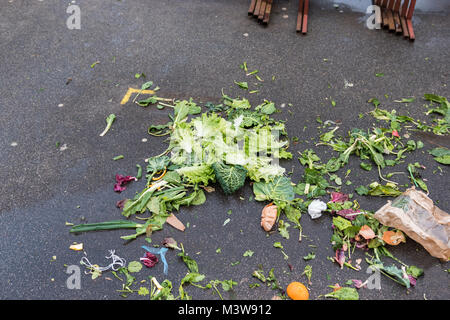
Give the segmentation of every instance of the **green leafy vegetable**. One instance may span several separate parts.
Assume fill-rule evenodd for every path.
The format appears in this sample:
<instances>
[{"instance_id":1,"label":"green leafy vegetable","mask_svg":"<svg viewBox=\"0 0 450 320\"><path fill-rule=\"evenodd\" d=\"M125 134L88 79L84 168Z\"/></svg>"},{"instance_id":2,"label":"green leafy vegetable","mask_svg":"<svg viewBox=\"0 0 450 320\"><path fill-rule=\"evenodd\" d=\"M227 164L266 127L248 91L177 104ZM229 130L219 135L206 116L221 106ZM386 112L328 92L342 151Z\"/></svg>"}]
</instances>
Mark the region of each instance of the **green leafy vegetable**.
<instances>
[{"instance_id":1,"label":"green leafy vegetable","mask_svg":"<svg viewBox=\"0 0 450 320\"><path fill-rule=\"evenodd\" d=\"M372 169L372 165L364 162L361 162L360 165L361 168L367 171L370 171Z\"/></svg>"},{"instance_id":2,"label":"green leafy vegetable","mask_svg":"<svg viewBox=\"0 0 450 320\"><path fill-rule=\"evenodd\" d=\"M337 299L338 300L359 300L359 296L358 292L355 288L347 287L342 287L337 290L325 295L324 296L324 297Z\"/></svg>"},{"instance_id":3,"label":"green leafy vegetable","mask_svg":"<svg viewBox=\"0 0 450 320\"><path fill-rule=\"evenodd\" d=\"M403 103L410 103L415 101L415 98L403 98L399 100L394 100L394 102Z\"/></svg>"},{"instance_id":4,"label":"green leafy vegetable","mask_svg":"<svg viewBox=\"0 0 450 320\"><path fill-rule=\"evenodd\" d=\"M310 260L315 259L316 256L314 252L312 252L302 258L305 260L306 261Z\"/></svg>"},{"instance_id":5,"label":"green leafy vegetable","mask_svg":"<svg viewBox=\"0 0 450 320\"><path fill-rule=\"evenodd\" d=\"M312 267L310 265L306 265L302 274L306 276L308 280L308 284L311 285L312 283L311 284L312 271Z\"/></svg>"},{"instance_id":6,"label":"green leafy vegetable","mask_svg":"<svg viewBox=\"0 0 450 320\"><path fill-rule=\"evenodd\" d=\"M137 171L136 178L136 179L140 179L142 176L142 166L138 164L136 164Z\"/></svg>"},{"instance_id":7,"label":"green leafy vegetable","mask_svg":"<svg viewBox=\"0 0 450 320\"><path fill-rule=\"evenodd\" d=\"M262 282L264 283L266 282L266 278L264 274L264 270L263 272L262 267L259 268L259 269L252 272L252 276L258 279Z\"/></svg>"},{"instance_id":8,"label":"green leafy vegetable","mask_svg":"<svg viewBox=\"0 0 450 320\"><path fill-rule=\"evenodd\" d=\"M258 111L263 114L270 115L276 112L277 110L274 103L266 100L264 103L255 107L255 110Z\"/></svg>"},{"instance_id":9,"label":"green leafy vegetable","mask_svg":"<svg viewBox=\"0 0 450 320\"><path fill-rule=\"evenodd\" d=\"M106 122L107 124L103 132L99 134L101 135L99 136L103 136L108 132L116 118L115 114L111 114L106 118Z\"/></svg>"},{"instance_id":10,"label":"green leafy vegetable","mask_svg":"<svg viewBox=\"0 0 450 320\"><path fill-rule=\"evenodd\" d=\"M244 252L243 256L246 257L250 257L255 253L251 250L248 250Z\"/></svg>"},{"instance_id":11,"label":"green leafy vegetable","mask_svg":"<svg viewBox=\"0 0 450 320\"><path fill-rule=\"evenodd\" d=\"M242 89L248 90L248 83L246 82L240 82L234 81L235 85L236 84Z\"/></svg>"},{"instance_id":12,"label":"green leafy vegetable","mask_svg":"<svg viewBox=\"0 0 450 320\"><path fill-rule=\"evenodd\" d=\"M406 270L406 273L417 279L418 278L424 274L424 270L423 269L413 265L409 266L408 266Z\"/></svg>"},{"instance_id":13,"label":"green leafy vegetable","mask_svg":"<svg viewBox=\"0 0 450 320\"><path fill-rule=\"evenodd\" d=\"M128 271L132 273L136 273L140 271L142 268L142 264L138 261L130 261L128 265Z\"/></svg>"},{"instance_id":14,"label":"green leafy vegetable","mask_svg":"<svg viewBox=\"0 0 450 320\"><path fill-rule=\"evenodd\" d=\"M260 201L292 201L295 197L293 189L291 182L288 178L283 176L279 176L272 181L267 183L261 182L257 182L253 184L253 191L255 195L255 200Z\"/></svg>"},{"instance_id":15,"label":"green leafy vegetable","mask_svg":"<svg viewBox=\"0 0 450 320\"><path fill-rule=\"evenodd\" d=\"M339 127L335 127L335 128L328 132L324 134L323 133L320 137L320 140L324 142L328 142L331 141L334 136L334 132L338 129L339 129Z\"/></svg>"},{"instance_id":16,"label":"green leafy vegetable","mask_svg":"<svg viewBox=\"0 0 450 320\"><path fill-rule=\"evenodd\" d=\"M200 165L196 165L184 167L175 170L190 183L195 184L201 184L207 186L210 181L214 182L215 180L214 170L211 166L204 164Z\"/></svg>"},{"instance_id":17,"label":"green leafy vegetable","mask_svg":"<svg viewBox=\"0 0 450 320\"><path fill-rule=\"evenodd\" d=\"M232 194L241 188L244 184L246 179L247 171L243 166L237 165L227 165L222 162L215 162L212 166L216 178L225 194L228 195Z\"/></svg>"},{"instance_id":18,"label":"green leafy vegetable","mask_svg":"<svg viewBox=\"0 0 450 320\"><path fill-rule=\"evenodd\" d=\"M439 148L435 148L429 151L430 154L434 156L434 160L442 164L449 165L450 165L450 150L446 148L440 147Z\"/></svg>"},{"instance_id":19,"label":"green leafy vegetable","mask_svg":"<svg viewBox=\"0 0 450 320\"><path fill-rule=\"evenodd\" d=\"M278 230L283 238L289 239L289 234L288 229L290 226L291 225L283 220L279 220L278 229Z\"/></svg>"},{"instance_id":20,"label":"green leafy vegetable","mask_svg":"<svg viewBox=\"0 0 450 320\"><path fill-rule=\"evenodd\" d=\"M337 228L342 231L352 226L352 223L348 220L340 216L336 217L333 217L333 225Z\"/></svg>"},{"instance_id":21,"label":"green leafy vegetable","mask_svg":"<svg viewBox=\"0 0 450 320\"><path fill-rule=\"evenodd\" d=\"M367 187L363 186L360 186L355 189L355 191L360 195L368 195L369 193L369 189Z\"/></svg>"},{"instance_id":22,"label":"green leafy vegetable","mask_svg":"<svg viewBox=\"0 0 450 320\"><path fill-rule=\"evenodd\" d=\"M428 192L428 188L426 184L422 178L421 175L417 169L418 168L422 168L422 166L418 163L414 163L416 164L408 164L408 168L407 166L408 171L410 174L410 178L416 187L419 187L425 191Z\"/></svg>"},{"instance_id":23,"label":"green leafy vegetable","mask_svg":"<svg viewBox=\"0 0 450 320\"><path fill-rule=\"evenodd\" d=\"M195 260L190 257L191 256L186 255L184 251L181 252L177 254L180 256L187 267L191 273L198 273L198 266Z\"/></svg>"},{"instance_id":24,"label":"green leafy vegetable","mask_svg":"<svg viewBox=\"0 0 450 320\"><path fill-rule=\"evenodd\" d=\"M368 192L368 195L373 196L388 196L395 197L401 195L402 193L395 184L389 183L385 184L384 186L376 182L373 183L369 185L370 189Z\"/></svg>"}]
</instances>

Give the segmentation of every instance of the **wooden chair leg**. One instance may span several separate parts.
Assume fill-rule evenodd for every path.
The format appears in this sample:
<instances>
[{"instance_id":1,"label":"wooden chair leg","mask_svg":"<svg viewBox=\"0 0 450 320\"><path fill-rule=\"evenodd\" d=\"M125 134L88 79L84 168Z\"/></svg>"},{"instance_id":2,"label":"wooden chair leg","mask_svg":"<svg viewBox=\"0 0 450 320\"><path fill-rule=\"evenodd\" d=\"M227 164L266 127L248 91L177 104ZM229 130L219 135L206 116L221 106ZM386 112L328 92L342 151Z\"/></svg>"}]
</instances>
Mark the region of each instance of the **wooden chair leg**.
<instances>
[{"instance_id":1,"label":"wooden chair leg","mask_svg":"<svg viewBox=\"0 0 450 320\"><path fill-rule=\"evenodd\" d=\"M269 21L270 17L270 16L272 5L273 0L268 0L266 7L265 14L264 12L263 24L265 24L267 25Z\"/></svg>"},{"instance_id":2,"label":"wooden chair leg","mask_svg":"<svg viewBox=\"0 0 450 320\"><path fill-rule=\"evenodd\" d=\"M406 18L402 16L400 16L400 24L401 22L403 36L406 38L409 38L408 26L407 25Z\"/></svg>"},{"instance_id":3,"label":"wooden chair leg","mask_svg":"<svg viewBox=\"0 0 450 320\"><path fill-rule=\"evenodd\" d=\"M307 33L307 23L308 19L309 5L309 0L305 0L305 2L303 12L302 27L302 33L305 34Z\"/></svg>"},{"instance_id":4,"label":"wooden chair leg","mask_svg":"<svg viewBox=\"0 0 450 320\"><path fill-rule=\"evenodd\" d=\"M263 20L266 8L267 1L263 0L260 8L258 16L258 20L262 21Z\"/></svg>"},{"instance_id":5,"label":"wooden chair leg","mask_svg":"<svg viewBox=\"0 0 450 320\"><path fill-rule=\"evenodd\" d=\"M261 6L262 0L257 0L255 7L255 9L253 13L253 17L256 17L256 19L259 15L260 8Z\"/></svg>"},{"instance_id":6,"label":"wooden chair leg","mask_svg":"<svg viewBox=\"0 0 450 320\"><path fill-rule=\"evenodd\" d=\"M412 23L412 17L414 12L416 1L417 0L410 0L410 2L406 19L408 29L409 37L410 40L413 41L415 40L415 36Z\"/></svg>"},{"instance_id":7,"label":"wooden chair leg","mask_svg":"<svg viewBox=\"0 0 450 320\"><path fill-rule=\"evenodd\" d=\"M388 28L390 32L394 32L395 30L395 26L393 12L388 8L386 13L388 22Z\"/></svg>"},{"instance_id":8,"label":"wooden chair leg","mask_svg":"<svg viewBox=\"0 0 450 320\"><path fill-rule=\"evenodd\" d=\"M257 0L251 0L250 6L248 11L248 15L251 16L252 16L254 11L255 11L256 1Z\"/></svg>"},{"instance_id":9,"label":"wooden chair leg","mask_svg":"<svg viewBox=\"0 0 450 320\"><path fill-rule=\"evenodd\" d=\"M388 28L389 24L388 18L387 15L387 9L383 7L381 7L382 23L383 28Z\"/></svg>"},{"instance_id":10,"label":"wooden chair leg","mask_svg":"<svg viewBox=\"0 0 450 320\"><path fill-rule=\"evenodd\" d=\"M399 16L401 0L396 0L395 3L395 5L393 9L394 14L395 30L396 34L401 34L402 32L402 28L400 20L400 14Z\"/></svg>"},{"instance_id":11,"label":"wooden chair leg","mask_svg":"<svg viewBox=\"0 0 450 320\"><path fill-rule=\"evenodd\" d=\"M398 12L394 12L395 31L396 34L402 34L402 28L400 20L400 16L399 16Z\"/></svg>"},{"instance_id":12,"label":"wooden chair leg","mask_svg":"<svg viewBox=\"0 0 450 320\"><path fill-rule=\"evenodd\" d=\"M296 31L299 32L301 31L302 27L303 10L304 4L304 0L299 0L298 14L297 19Z\"/></svg>"},{"instance_id":13,"label":"wooden chair leg","mask_svg":"<svg viewBox=\"0 0 450 320\"><path fill-rule=\"evenodd\" d=\"M407 19L411 20L414 12L416 1L417 0L410 0L410 4L408 10Z\"/></svg>"},{"instance_id":14,"label":"wooden chair leg","mask_svg":"<svg viewBox=\"0 0 450 320\"><path fill-rule=\"evenodd\" d=\"M415 40L415 36L413 28L412 21L411 19L407 19L407 23L409 38L412 42L413 41Z\"/></svg>"},{"instance_id":15,"label":"wooden chair leg","mask_svg":"<svg viewBox=\"0 0 450 320\"><path fill-rule=\"evenodd\" d=\"M401 10L400 15L401 17L405 17L406 19L407 13L409 2L409 0L404 0Z\"/></svg>"}]
</instances>

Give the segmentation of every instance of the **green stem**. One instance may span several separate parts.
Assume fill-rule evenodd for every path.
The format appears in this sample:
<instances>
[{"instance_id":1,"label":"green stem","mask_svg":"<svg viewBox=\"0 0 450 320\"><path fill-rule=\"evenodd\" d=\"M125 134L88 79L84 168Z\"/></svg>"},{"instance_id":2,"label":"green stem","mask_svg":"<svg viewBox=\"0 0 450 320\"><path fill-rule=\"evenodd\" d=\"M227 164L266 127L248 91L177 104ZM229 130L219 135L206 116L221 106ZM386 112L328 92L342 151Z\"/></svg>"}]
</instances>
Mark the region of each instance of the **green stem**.
<instances>
[{"instance_id":1,"label":"green stem","mask_svg":"<svg viewBox=\"0 0 450 320\"><path fill-rule=\"evenodd\" d=\"M222 301L223 299L223 298L221 294L220 293L220 292L215 285L216 284L212 284L212 287L215 289L219 296Z\"/></svg>"},{"instance_id":2,"label":"green stem","mask_svg":"<svg viewBox=\"0 0 450 320\"><path fill-rule=\"evenodd\" d=\"M77 225L71 228L70 231L71 233L78 232L96 231L101 230L125 229L128 228L138 228L144 226L135 222L123 220L113 220L115 221L99 222L100 223L83 224Z\"/></svg>"},{"instance_id":3,"label":"green stem","mask_svg":"<svg viewBox=\"0 0 450 320\"><path fill-rule=\"evenodd\" d=\"M379 165L377 165L378 169L378 173L380 178L381 179L387 182L392 183L396 185L399 183L394 182L384 178L381 173L381 169Z\"/></svg>"}]
</instances>

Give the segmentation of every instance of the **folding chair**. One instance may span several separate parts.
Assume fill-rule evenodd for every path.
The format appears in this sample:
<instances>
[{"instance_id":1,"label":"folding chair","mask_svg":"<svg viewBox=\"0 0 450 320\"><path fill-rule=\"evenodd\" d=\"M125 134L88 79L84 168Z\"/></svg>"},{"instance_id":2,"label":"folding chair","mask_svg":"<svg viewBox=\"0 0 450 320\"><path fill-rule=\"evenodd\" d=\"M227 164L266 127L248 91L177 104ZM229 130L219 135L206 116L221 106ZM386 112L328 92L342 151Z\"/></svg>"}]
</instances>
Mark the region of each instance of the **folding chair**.
<instances>
[{"instance_id":1,"label":"folding chair","mask_svg":"<svg viewBox=\"0 0 450 320\"><path fill-rule=\"evenodd\" d=\"M397 34L403 34L404 38L408 38L412 41L415 41L415 36L412 23L412 18L415 8L416 0L374 0L373 3L381 7L381 16L382 24L383 28L387 29L391 32L395 32Z\"/></svg>"},{"instance_id":2,"label":"folding chair","mask_svg":"<svg viewBox=\"0 0 450 320\"><path fill-rule=\"evenodd\" d=\"M381 19L383 28L387 29L391 32L395 32L397 34L403 34L404 38L408 38L412 41L415 41L415 36L412 23L412 18L415 8L416 0L373 0L373 4L378 5L381 9ZM269 24L270 15L273 4L273 0L251 0L250 6L247 14L256 18L265 25ZM299 0L298 12L297 17L296 31L305 34L307 33L308 25L309 0Z\"/></svg>"},{"instance_id":3,"label":"folding chair","mask_svg":"<svg viewBox=\"0 0 450 320\"><path fill-rule=\"evenodd\" d=\"M273 0L251 0L251 3L248 11L248 15L257 18L259 22L261 22L265 25L269 24L270 15L272 7Z\"/></svg>"}]
</instances>

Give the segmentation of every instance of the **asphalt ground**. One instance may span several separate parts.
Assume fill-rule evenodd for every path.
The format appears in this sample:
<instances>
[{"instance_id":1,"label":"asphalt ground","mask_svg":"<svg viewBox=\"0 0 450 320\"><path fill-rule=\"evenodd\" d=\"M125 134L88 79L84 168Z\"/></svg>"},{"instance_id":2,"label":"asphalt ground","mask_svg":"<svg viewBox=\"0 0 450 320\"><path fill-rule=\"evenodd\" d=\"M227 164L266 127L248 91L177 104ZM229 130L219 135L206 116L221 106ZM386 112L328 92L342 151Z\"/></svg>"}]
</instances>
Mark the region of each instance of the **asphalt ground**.
<instances>
[{"instance_id":1,"label":"asphalt ground","mask_svg":"<svg viewBox=\"0 0 450 320\"><path fill-rule=\"evenodd\" d=\"M368 128L376 122L367 113L374 108L367 100L376 96L384 108L425 120L423 93L434 93L448 97L450 33L449 10L430 14L417 12L413 19L417 40L412 42L384 31L366 29L364 14L311 3L308 35L295 34L296 1L276 1L269 25L265 28L247 16L248 1L208 1L204 0L174 1L114 0L76 1L81 10L81 30L69 30L66 26L68 1L13 1L2 3L0 25L0 110L0 175L2 179L0 186L0 299L120 299L121 282L108 272L94 281L82 271L81 289L67 289L67 265L77 265L85 254L93 264L108 265L106 257L111 249L128 261L138 260L145 253L140 247L148 244L143 237L126 244L120 237L130 231L110 231L70 234L65 222L80 223L122 219L115 202L141 191L145 181L132 182L121 195L112 191L116 173L134 175L137 163L145 167L144 158L163 152L168 144L162 139L147 135L148 125L166 123L168 111L120 103L128 88L139 88L144 80L135 78L135 73L143 73L160 87L159 96L219 103L222 89L230 96L247 96L254 105L269 98L283 111L275 117L285 120L289 137L298 136L301 142L290 147L293 153L312 147L325 159L333 154L327 147L314 147L318 134L316 118L341 122L342 134L354 127ZM232 279L239 283L232 292L223 293L224 299L271 299L277 292L264 285L252 289L248 285L259 282L250 274L261 265L267 273L272 267L281 286L285 288L292 280L307 282L302 273L306 264L312 265L311 300L331 291L327 286L353 279L367 280L366 265L359 272L333 264L326 258L334 255L331 245L331 217L325 215L314 221L305 213L301 220L305 238L299 244L296 230L291 228L289 241L277 233L268 234L260 228L260 214L264 203L249 201L252 191L248 185L235 195L227 197L218 192L208 194L205 205L181 209L177 217L189 227L182 233L167 225L152 236L152 244L160 244L164 237L174 237L197 262L207 281ZM448 265L432 257L418 244L409 238L406 244L392 248L392 253L405 263L419 266L426 272L410 291L385 277L381 278L381 290L359 289L360 299L394 299L399 300L450 299ZM425 148L409 155L407 161L422 163L432 199L445 211L450 211L448 168L433 161L426 151L437 146L449 146L449 137L418 136L425 144ZM138 282L154 275L160 282L167 278L172 281L175 295L187 269L175 252L166 254L170 272L164 277L162 263L136 274ZM354 193L354 187L377 180L377 173L360 170L358 161L349 162L351 186L344 185L343 192ZM250 81L250 87L260 89L259 94L247 95L232 82L248 80L239 66L244 60L251 69L259 69L264 82ZM377 211L388 199L356 197L363 209ZM295 158L283 163L295 183L302 177L303 169ZM185 290L195 299L220 299L214 292L189 286ZM117 119L105 137L99 137L109 113L116 113ZM68 250L74 241L84 243L84 253ZM393 100L415 96L415 103L399 104ZM272 244L281 241L289 260ZM317 258L306 262L302 257L313 251ZM246 250L254 251L253 257L242 257ZM124 155L124 160L112 161L116 155ZM398 178L399 183L408 183L408 178ZM127 299L146 299L135 294ZM355 258L365 256L355 251Z\"/></svg>"}]
</instances>

